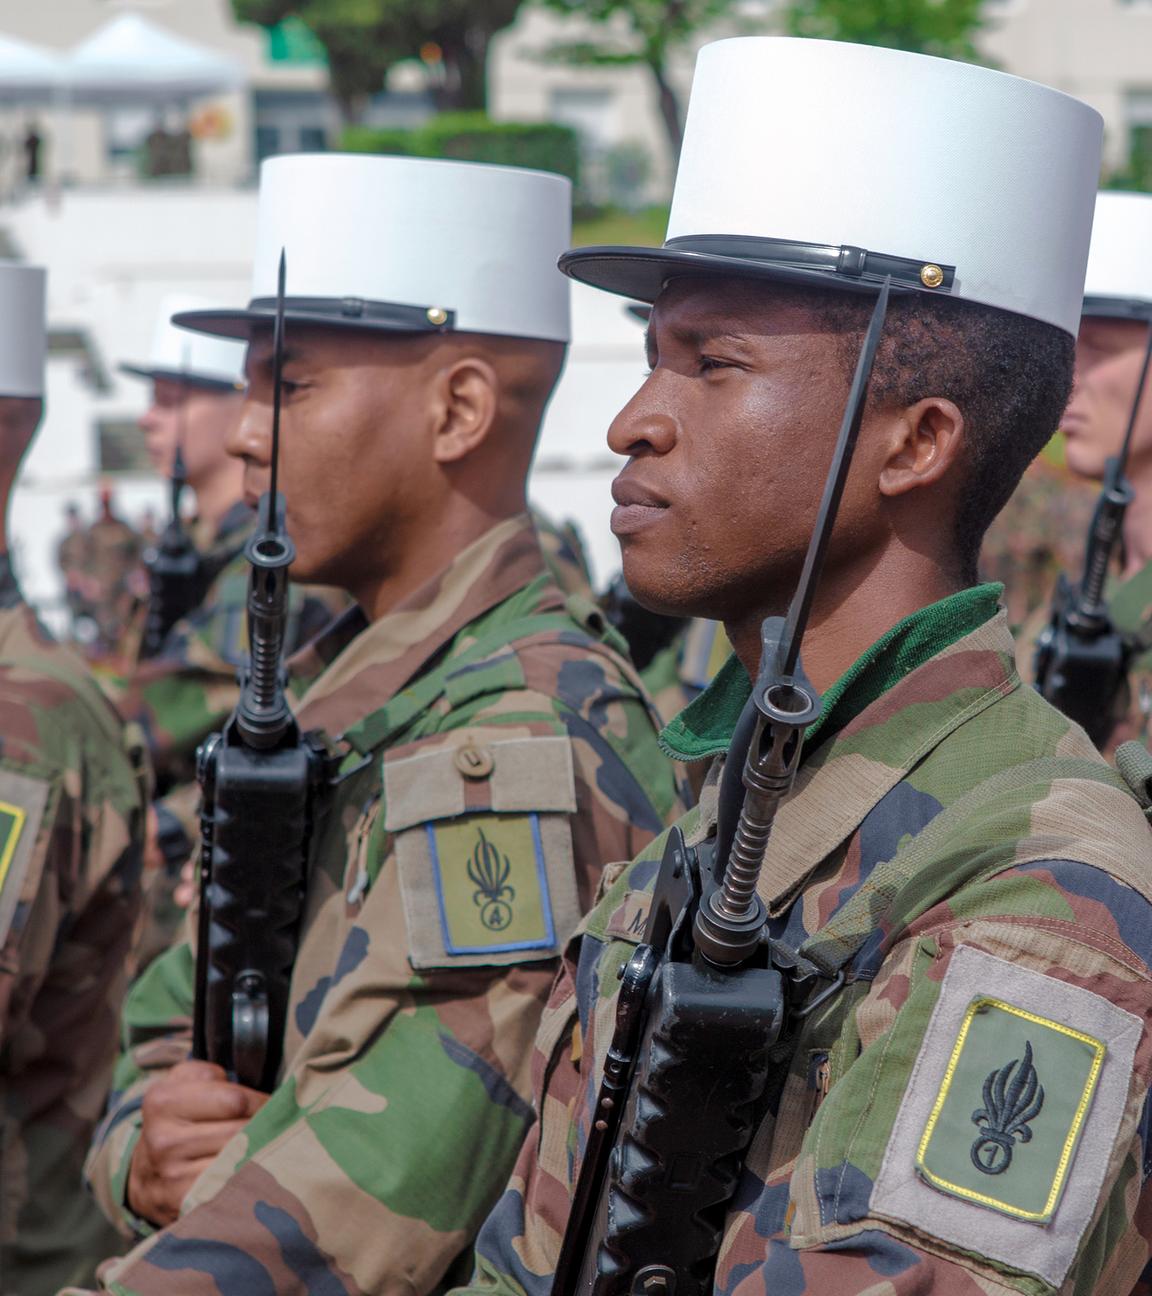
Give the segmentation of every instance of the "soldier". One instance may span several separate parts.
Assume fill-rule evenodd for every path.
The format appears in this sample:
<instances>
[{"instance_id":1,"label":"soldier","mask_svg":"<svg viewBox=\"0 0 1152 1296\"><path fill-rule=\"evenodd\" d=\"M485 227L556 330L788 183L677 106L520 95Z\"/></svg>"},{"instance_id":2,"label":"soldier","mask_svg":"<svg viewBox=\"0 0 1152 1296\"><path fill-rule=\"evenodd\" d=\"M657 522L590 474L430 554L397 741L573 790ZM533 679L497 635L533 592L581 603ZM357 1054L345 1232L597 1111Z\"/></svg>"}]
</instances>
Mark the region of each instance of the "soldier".
<instances>
[{"instance_id":1,"label":"soldier","mask_svg":"<svg viewBox=\"0 0 1152 1296\"><path fill-rule=\"evenodd\" d=\"M187 583L189 606L164 637L155 654L109 688L122 713L140 722L147 735L159 792L149 833L147 918L136 957L144 965L170 944L184 912L172 897L198 831L194 753L205 737L221 725L238 698L237 672L247 653L246 603L248 566L242 552L255 523L252 508L243 496L243 464L227 452L226 439L237 423L243 403L243 345L234 340L193 334L170 323L174 312L213 305L203 299L180 295L167 297L160 308L149 362L121 365L122 370L152 382L152 403L139 421L150 460L157 472L170 476L178 445L187 482L197 497L193 536L200 557L195 581ZM288 650L296 650L324 628L348 601L335 590L294 588L288 630Z\"/></svg>"},{"instance_id":2,"label":"soldier","mask_svg":"<svg viewBox=\"0 0 1152 1296\"><path fill-rule=\"evenodd\" d=\"M498 1194L531 1118L527 1056L560 949L595 893L603 860L624 859L657 834L677 802L671 767L660 752L641 686L599 614L563 597L549 576L525 504L525 481L543 412L562 365L568 333L568 287L554 268L571 226L569 182L537 171L410 159L327 155L273 159L262 168L254 297L247 310L193 314L178 322L249 339L246 408L230 444L244 459L250 500L267 485L273 388L272 312L278 255L287 249L288 283L280 476L298 578L341 585L358 603L292 663L300 726L324 734L335 769L311 841L304 925L294 973L281 1081L270 1096L231 1084L217 1066L187 1062L188 1035L175 1027L192 1005L192 955L185 945L158 959L129 996L118 1094L91 1163L91 1181L105 1209L127 1229L153 1234L103 1276L111 1292L429 1292L442 1280Z\"/></svg>"},{"instance_id":3,"label":"soldier","mask_svg":"<svg viewBox=\"0 0 1152 1296\"><path fill-rule=\"evenodd\" d=\"M474 1293L629 1292L1046 1294L1127 1296L1149 1257L1145 1105L1152 1066L1152 898L1149 833L1136 801L1079 730L1018 680L998 587L973 585L982 532L1057 426L1070 385L1101 138L1098 115L1068 96L986 69L851 44L760 38L707 45L699 55L665 247L571 251L561 265L580 280L656 302L649 337L651 376L613 424L609 443L630 458L614 487L627 581L641 600L671 613L722 618L737 655L662 739L682 757L725 752L738 716L794 706L796 689L750 698L765 613L782 617L798 584L861 339L883 280L893 285L856 449L802 645L807 675L820 690L795 783L762 856L745 837L750 910L757 913L787 1011L775 1050L767 1030L738 1065L761 1070L761 1105L679 1111L673 1088L642 1087L618 1160L652 1196L612 1183L609 1252L591 1193L593 1285L551 1284L588 1143L613 1116L596 1102L624 964L663 935L652 894L659 844L618 876L567 950L537 1038L537 1126L478 1242ZM728 852L747 737L682 824L690 861ZM667 1021L642 1059L671 1087L665 1056L689 1078L725 1048L724 1030L685 1059ZM680 1246L657 1207L680 1192L699 1252L670 1273L637 1240ZM721 953L688 921L692 967L720 978ZM647 1144L673 1119L682 1135L671 1164ZM717 1140L719 1162L694 1155L706 1137ZM698 924L717 912L718 891L698 911ZM759 1005L736 999L732 1026Z\"/></svg>"},{"instance_id":4,"label":"soldier","mask_svg":"<svg viewBox=\"0 0 1152 1296\"><path fill-rule=\"evenodd\" d=\"M87 1278L114 1238L82 1186L83 1154L105 1100L115 1054L117 1015L126 981L127 957L138 909L146 775L142 744L133 742L79 658L53 641L22 597L9 562L6 531L0 562L0 949L0 1096L4 1108L0 1165L0 1291L6 1296L36 1296ZM33 439L43 410L45 271L24 265L0 265L0 500L5 516L19 465Z\"/></svg>"},{"instance_id":5,"label":"soldier","mask_svg":"<svg viewBox=\"0 0 1152 1296\"><path fill-rule=\"evenodd\" d=\"M151 382L151 402L138 421L152 468L161 476L171 477L177 446L182 454L187 482L195 493L198 548L209 550L231 540L228 555L235 553L235 534L246 531L251 517L242 500L242 466L226 453L225 439L242 408L244 347L233 341L197 336L175 327L170 320L177 311L207 306L212 303L185 295L171 295L163 300L156 321L150 358L146 363L121 363L120 371Z\"/></svg>"},{"instance_id":6,"label":"soldier","mask_svg":"<svg viewBox=\"0 0 1152 1296\"><path fill-rule=\"evenodd\" d=\"M1068 467L1081 478L1097 482L1104 479L1108 459L1119 454L1130 420L1132 435L1124 473L1134 493L1123 519L1120 579L1109 589L1107 599L1112 621L1127 641L1131 656L1102 746L1109 755L1126 740L1147 740L1152 695L1152 392L1139 392L1152 323L1152 195L1104 192L1098 195L1077 350L1076 385L1063 421ZM1081 549L1070 569L1079 579L1087 527L1075 530Z\"/></svg>"}]
</instances>

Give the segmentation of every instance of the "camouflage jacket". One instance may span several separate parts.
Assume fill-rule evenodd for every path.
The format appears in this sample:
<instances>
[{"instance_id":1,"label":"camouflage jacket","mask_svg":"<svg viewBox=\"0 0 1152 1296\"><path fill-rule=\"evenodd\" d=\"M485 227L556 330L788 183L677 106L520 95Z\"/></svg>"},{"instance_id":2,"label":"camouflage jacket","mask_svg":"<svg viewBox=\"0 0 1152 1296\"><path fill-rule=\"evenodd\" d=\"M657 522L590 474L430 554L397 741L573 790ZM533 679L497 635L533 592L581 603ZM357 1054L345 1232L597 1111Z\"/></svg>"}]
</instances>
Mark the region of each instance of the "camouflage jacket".
<instances>
[{"instance_id":1,"label":"camouflage jacket","mask_svg":"<svg viewBox=\"0 0 1152 1296\"><path fill-rule=\"evenodd\" d=\"M254 526L252 510L240 501L221 519L215 538L202 555L213 578L202 604L170 629L159 656L142 663L113 689L113 697L123 714L139 721L145 728L161 792L195 781L195 750L207 735L221 727L238 700L237 670L246 662L248 564L242 552ZM347 603L347 599L333 590L291 586L287 650L293 652L321 631Z\"/></svg>"},{"instance_id":2,"label":"camouflage jacket","mask_svg":"<svg viewBox=\"0 0 1152 1296\"><path fill-rule=\"evenodd\" d=\"M533 1036L562 945L593 898L604 860L626 858L657 835L677 807L673 768L660 751L643 687L592 615L578 621L546 573L531 525L525 517L503 523L459 556L448 569L371 627L354 608L300 656L296 670L313 680L297 707L302 726L322 729L343 761L315 832L303 935L294 976L282 1081L266 1105L197 1182L177 1223L151 1237L104 1276L112 1292L213 1294L430 1292L439 1282L498 1196L532 1117L528 1066ZM106 1211L132 1225L123 1194L143 1089L160 1068L186 1055L186 1037L172 1028L191 1009L193 957L181 945L152 965L128 1000L117 1096L91 1164L91 1181Z\"/></svg>"},{"instance_id":3,"label":"camouflage jacket","mask_svg":"<svg viewBox=\"0 0 1152 1296\"><path fill-rule=\"evenodd\" d=\"M920 611L887 634L828 692L792 797L779 814L759 885L776 938L806 955L828 977L844 969L848 983L791 1031L791 1048L769 1083L776 1095L760 1118L724 1224L714 1291L745 1296L1008 1295L1128 1296L1147 1262L1152 1235L1147 1094L1152 1066L1152 918L1149 829L1129 791L1074 726L1018 681L1004 612L992 614L995 588L981 587ZM657 842L617 878L569 946L542 1022L534 1065L540 1121L526 1142L509 1187L479 1235L472 1293L547 1296L614 1018L618 970L644 930L661 845ZM681 756L723 751L750 687L735 660L664 738ZM715 834L716 784L710 781L702 804L682 821L691 845Z\"/></svg>"},{"instance_id":4,"label":"camouflage jacket","mask_svg":"<svg viewBox=\"0 0 1152 1296\"><path fill-rule=\"evenodd\" d=\"M111 1235L81 1184L83 1156L104 1104L115 1056L118 1012L126 984L129 950L140 902L140 864L147 777L143 742L133 742L83 664L71 651L55 643L23 602L5 564L0 583L0 1096L4 1108L0 1141L0 1293L54 1292L63 1282L87 1280L108 1246Z\"/></svg>"}]
</instances>

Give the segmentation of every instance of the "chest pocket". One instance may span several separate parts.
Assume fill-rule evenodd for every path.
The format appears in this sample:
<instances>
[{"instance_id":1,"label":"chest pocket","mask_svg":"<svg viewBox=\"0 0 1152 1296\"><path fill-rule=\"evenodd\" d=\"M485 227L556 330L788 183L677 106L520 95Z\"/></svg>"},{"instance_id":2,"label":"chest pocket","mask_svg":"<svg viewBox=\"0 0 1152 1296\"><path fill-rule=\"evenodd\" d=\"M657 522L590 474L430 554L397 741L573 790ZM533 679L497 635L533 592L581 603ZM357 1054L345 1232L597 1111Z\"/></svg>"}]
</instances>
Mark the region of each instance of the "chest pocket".
<instances>
[{"instance_id":1,"label":"chest pocket","mask_svg":"<svg viewBox=\"0 0 1152 1296\"><path fill-rule=\"evenodd\" d=\"M392 835L408 933L410 964L417 969L507 964L556 958L580 919L569 817L577 809L571 745L567 737L507 737L507 730L473 729L437 739L433 748L384 761L384 829Z\"/></svg>"}]
</instances>

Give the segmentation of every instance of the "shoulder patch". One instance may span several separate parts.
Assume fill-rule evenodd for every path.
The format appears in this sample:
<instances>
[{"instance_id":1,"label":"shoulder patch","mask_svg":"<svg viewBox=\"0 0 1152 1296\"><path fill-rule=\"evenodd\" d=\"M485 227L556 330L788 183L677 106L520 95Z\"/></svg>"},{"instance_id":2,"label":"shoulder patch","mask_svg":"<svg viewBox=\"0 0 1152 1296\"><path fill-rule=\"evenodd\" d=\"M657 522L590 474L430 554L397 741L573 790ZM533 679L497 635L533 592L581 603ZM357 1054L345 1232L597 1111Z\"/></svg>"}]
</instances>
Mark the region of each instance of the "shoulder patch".
<instances>
[{"instance_id":1,"label":"shoulder patch","mask_svg":"<svg viewBox=\"0 0 1152 1296\"><path fill-rule=\"evenodd\" d=\"M1093 1217L1126 1109L1141 1021L1097 994L962 945L952 959L895 1122L870 1201L870 1211L1060 1287Z\"/></svg>"},{"instance_id":2,"label":"shoulder patch","mask_svg":"<svg viewBox=\"0 0 1152 1296\"><path fill-rule=\"evenodd\" d=\"M474 965L501 965L556 957L580 918L569 816L577 808L570 741L562 737L504 738L487 729L451 734L452 741L415 755L384 763L385 829L395 834L395 851L409 939L409 961L416 970Z\"/></svg>"},{"instance_id":3,"label":"shoulder patch","mask_svg":"<svg viewBox=\"0 0 1152 1296\"><path fill-rule=\"evenodd\" d=\"M28 877L38 832L48 798L49 783L45 780L0 769L0 945L7 938L21 900L31 898L28 892L35 889L39 879Z\"/></svg>"}]
</instances>

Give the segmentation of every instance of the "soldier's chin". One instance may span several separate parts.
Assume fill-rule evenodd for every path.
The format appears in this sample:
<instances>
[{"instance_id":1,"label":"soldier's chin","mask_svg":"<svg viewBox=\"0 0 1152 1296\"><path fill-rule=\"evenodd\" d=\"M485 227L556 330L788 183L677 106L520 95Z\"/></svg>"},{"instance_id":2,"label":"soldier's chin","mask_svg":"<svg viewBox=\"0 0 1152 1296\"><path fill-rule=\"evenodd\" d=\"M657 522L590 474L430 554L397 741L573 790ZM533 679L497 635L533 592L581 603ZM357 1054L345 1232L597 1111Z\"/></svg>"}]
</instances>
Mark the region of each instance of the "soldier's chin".
<instances>
[{"instance_id":1,"label":"soldier's chin","mask_svg":"<svg viewBox=\"0 0 1152 1296\"><path fill-rule=\"evenodd\" d=\"M641 606L652 612L675 618L711 617L707 595L686 587L676 564L643 560L634 552L626 548L624 552L623 573L629 592ZM669 580L669 572L677 574L675 579Z\"/></svg>"}]
</instances>

